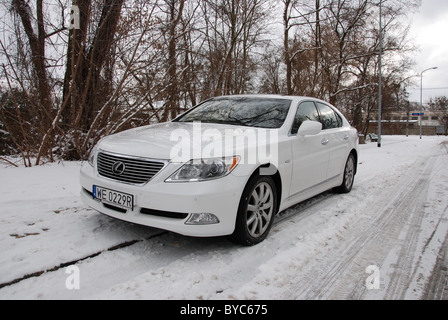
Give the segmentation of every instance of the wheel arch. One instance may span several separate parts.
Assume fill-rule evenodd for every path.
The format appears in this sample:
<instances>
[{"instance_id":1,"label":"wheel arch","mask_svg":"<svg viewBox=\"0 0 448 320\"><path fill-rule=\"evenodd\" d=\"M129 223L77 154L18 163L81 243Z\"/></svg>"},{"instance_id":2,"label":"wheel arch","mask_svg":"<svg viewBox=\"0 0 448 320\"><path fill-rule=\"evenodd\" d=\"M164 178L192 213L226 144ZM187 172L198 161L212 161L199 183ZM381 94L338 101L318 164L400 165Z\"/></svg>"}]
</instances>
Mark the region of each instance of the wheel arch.
<instances>
[{"instance_id":1,"label":"wheel arch","mask_svg":"<svg viewBox=\"0 0 448 320\"><path fill-rule=\"evenodd\" d=\"M358 163L358 153L356 149L352 149L349 154L350 155L351 153L354 157L355 163L355 174L357 173Z\"/></svg>"}]
</instances>

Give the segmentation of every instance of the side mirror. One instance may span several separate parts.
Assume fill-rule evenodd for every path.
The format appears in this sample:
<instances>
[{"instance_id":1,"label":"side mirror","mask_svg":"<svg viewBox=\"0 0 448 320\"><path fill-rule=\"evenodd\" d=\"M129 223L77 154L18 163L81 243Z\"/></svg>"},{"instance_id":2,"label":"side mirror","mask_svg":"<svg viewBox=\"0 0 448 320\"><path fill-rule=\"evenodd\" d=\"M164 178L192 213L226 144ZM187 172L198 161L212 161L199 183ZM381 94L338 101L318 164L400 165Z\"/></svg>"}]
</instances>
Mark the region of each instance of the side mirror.
<instances>
[{"instance_id":1,"label":"side mirror","mask_svg":"<svg viewBox=\"0 0 448 320\"><path fill-rule=\"evenodd\" d=\"M298 136L313 135L315 135L321 132L322 128L322 124L321 123L316 121L306 120L301 125L297 133Z\"/></svg>"}]
</instances>

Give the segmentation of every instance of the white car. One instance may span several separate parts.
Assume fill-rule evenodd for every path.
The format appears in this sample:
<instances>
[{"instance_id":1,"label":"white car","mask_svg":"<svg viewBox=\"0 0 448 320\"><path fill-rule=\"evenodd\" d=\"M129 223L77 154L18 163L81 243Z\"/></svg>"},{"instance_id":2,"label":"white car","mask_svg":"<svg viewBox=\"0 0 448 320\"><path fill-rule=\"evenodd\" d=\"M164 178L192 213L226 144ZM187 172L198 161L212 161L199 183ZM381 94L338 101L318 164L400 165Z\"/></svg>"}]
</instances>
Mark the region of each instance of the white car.
<instances>
[{"instance_id":1,"label":"white car","mask_svg":"<svg viewBox=\"0 0 448 320\"><path fill-rule=\"evenodd\" d=\"M264 240L268 234L276 214L295 204L332 188L345 194L351 191L357 168L358 150L358 132L336 108L321 100L305 97L266 95L237 95L212 98L189 110L172 121L133 129L103 138L93 149L88 160L81 166L80 181L82 186L81 197L86 204L100 212L112 217L185 235L202 237L230 235L231 239L245 245L254 245Z\"/></svg>"}]
</instances>

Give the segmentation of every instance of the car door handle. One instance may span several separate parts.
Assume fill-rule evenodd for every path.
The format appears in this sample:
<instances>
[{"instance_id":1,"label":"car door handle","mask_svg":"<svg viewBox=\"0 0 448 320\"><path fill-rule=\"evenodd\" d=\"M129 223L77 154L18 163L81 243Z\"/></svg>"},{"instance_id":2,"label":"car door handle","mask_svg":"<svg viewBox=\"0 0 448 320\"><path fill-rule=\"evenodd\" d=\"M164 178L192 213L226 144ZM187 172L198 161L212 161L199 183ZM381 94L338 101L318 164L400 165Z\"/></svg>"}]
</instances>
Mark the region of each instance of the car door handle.
<instances>
[{"instance_id":1,"label":"car door handle","mask_svg":"<svg viewBox=\"0 0 448 320\"><path fill-rule=\"evenodd\" d=\"M329 142L329 140L325 138L323 140L322 138L321 144L323 145L327 145Z\"/></svg>"},{"instance_id":2,"label":"car door handle","mask_svg":"<svg viewBox=\"0 0 448 320\"><path fill-rule=\"evenodd\" d=\"M344 137L344 140L348 140L349 138L348 134L347 136L346 134Z\"/></svg>"}]
</instances>

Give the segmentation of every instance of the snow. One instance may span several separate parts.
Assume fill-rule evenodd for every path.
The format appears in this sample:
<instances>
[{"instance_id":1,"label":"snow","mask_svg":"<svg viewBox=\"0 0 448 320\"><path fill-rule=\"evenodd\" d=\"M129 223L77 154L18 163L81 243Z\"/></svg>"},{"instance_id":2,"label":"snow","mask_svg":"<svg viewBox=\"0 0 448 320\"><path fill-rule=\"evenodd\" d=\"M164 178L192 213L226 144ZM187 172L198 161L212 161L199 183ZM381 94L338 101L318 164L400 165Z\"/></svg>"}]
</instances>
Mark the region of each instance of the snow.
<instances>
[{"instance_id":1,"label":"snow","mask_svg":"<svg viewBox=\"0 0 448 320\"><path fill-rule=\"evenodd\" d=\"M381 149L374 142L362 145L355 185L351 193L344 195L327 192L286 210L277 220L266 240L255 247L242 247L222 238L192 238L112 219L86 207L79 199L79 162L54 163L32 168L15 168L0 162L0 299L286 299L420 299L424 294L442 244L448 232L448 137L384 136ZM368 270L378 270L379 288L369 289L365 281L376 275ZM79 289L70 286L72 279L79 279Z\"/></svg>"}]
</instances>

